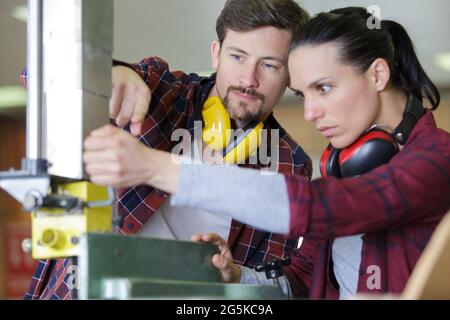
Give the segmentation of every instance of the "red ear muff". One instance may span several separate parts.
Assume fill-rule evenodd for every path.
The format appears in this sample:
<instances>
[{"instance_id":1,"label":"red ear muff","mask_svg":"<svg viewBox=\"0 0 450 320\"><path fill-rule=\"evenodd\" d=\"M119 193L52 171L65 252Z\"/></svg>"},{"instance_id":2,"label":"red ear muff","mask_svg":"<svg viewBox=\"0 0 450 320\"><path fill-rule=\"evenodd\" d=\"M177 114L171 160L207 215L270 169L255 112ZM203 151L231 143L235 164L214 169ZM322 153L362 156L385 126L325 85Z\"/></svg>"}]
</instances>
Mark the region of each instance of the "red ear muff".
<instances>
[{"instance_id":1,"label":"red ear muff","mask_svg":"<svg viewBox=\"0 0 450 320\"><path fill-rule=\"evenodd\" d=\"M342 177L349 177L363 174L375 168L388 162L398 151L397 145L391 135L384 131L375 129L368 132L362 136L352 144L341 151L339 155L339 161L340 173Z\"/></svg>"},{"instance_id":2,"label":"red ear muff","mask_svg":"<svg viewBox=\"0 0 450 320\"><path fill-rule=\"evenodd\" d=\"M339 165L338 160L340 151L341 150L333 148L330 143L322 154L320 161L320 170L322 177L333 176L337 177L341 177Z\"/></svg>"},{"instance_id":3,"label":"red ear muff","mask_svg":"<svg viewBox=\"0 0 450 320\"><path fill-rule=\"evenodd\" d=\"M375 168L388 162L399 150L397 142L403 146L406 142L408 137L417 122L425 113L425 111L421 101L412 94L408 94L408 98L402 120L398 126L393 130L391 134L375 128L365 133L351 145L342 150L334 149L330 144L322 155L320 163L320 169L322 176L349 177L363 174Z\"/></svg>"},{"instance_id":4,"label":"red ear muff","mask_svg":"<svg viewBox=\"0 0 450 320\"><path fill-rule=\"evenodd\" d=\"M320 172L323 177L332 176L339 178L349 177L363 174L379 166L388 162L398 151L397 145L392 136L383 130L373 129L362 136L351 145L343 149L336 149L329 145L322 154L320 161Z\"/></svg>"}]
</instances>

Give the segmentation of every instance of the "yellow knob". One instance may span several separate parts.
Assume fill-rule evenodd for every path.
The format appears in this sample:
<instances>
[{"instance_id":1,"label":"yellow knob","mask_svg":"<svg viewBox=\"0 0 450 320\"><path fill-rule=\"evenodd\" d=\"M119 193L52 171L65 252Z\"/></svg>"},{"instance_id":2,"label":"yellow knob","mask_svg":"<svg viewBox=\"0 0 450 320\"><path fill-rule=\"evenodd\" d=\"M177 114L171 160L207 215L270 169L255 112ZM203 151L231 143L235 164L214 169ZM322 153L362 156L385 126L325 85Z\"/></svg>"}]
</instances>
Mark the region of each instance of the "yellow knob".
<instances>
[{"instance_id":1,"label":"yellow knob","mask_svg":"<svg viewBox=\"0 0 450 320\"><path fill-rule=\"evenodd\" d=\"M42 232L42 234L41 241L42 245L50 247L55 249L59 249L63 247L64 245L64 234L60 231L56 229L50 228L46 229Z\"/></svg>"}]
</instances>

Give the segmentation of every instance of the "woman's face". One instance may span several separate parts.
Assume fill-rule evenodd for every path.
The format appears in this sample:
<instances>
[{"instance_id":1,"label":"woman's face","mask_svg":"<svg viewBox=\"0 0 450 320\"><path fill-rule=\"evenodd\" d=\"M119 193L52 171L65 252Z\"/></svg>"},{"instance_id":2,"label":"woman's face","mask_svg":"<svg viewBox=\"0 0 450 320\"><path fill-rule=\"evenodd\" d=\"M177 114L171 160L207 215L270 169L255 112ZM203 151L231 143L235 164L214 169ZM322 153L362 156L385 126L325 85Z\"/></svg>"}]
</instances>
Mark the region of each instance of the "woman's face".
<instances>
[{"instance_id":1,"label":"woman's face","mask_svg":"<svg viewBox=\"0 0 450 320\"><path fill-rule=\"evenodd\" d=\"M335 148L342 148L346 147L356 140L363 132L376 122L380 112L380 99L370 72L360 73L353 66L339 62L338 47L333 43L312 46L308 45L298 47L291 52L288 61L291 89L304 99L304 120L313 122L319 132L326 137Z\"/></svg>"}]
</instances>

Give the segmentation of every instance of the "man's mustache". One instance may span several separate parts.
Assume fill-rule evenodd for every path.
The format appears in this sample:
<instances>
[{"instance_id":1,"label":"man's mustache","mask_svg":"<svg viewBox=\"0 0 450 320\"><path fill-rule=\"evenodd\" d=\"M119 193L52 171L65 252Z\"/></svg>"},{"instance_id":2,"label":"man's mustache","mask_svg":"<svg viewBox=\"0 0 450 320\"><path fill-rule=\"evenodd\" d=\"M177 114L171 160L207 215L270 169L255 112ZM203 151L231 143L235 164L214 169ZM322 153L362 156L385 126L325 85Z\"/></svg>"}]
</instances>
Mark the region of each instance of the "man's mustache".
<instances>
[{"instance_id":1,"label":"man's mustache","mask_svg":"<svg viewBox=\"0 0 450 320\"><path fill-rule=\"evenodd\" d=\"M241 87L243 86L230 86L227 91L227 95L230 91L241 93L246 95L252 97L256 98L262 101L266 100L265 99L264 95L255 90L256 89Z\"/></svg>"}]
</instances>

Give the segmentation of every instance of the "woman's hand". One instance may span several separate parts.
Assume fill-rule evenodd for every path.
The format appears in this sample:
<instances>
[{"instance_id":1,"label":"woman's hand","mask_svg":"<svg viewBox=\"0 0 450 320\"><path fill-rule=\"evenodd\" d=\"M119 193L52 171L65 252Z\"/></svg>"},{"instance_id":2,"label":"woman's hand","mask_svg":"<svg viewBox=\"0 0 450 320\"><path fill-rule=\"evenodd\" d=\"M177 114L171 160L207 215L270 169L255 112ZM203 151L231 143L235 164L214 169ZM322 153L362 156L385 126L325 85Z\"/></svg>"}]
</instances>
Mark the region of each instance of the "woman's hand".
<instances>
[{"instance_id":1,"label":"woman's hand","mask_svg":"<svg viewBox=\"0 0 450 320\"><path fill-rule=\"evenodd\" d=\"M144 184L148 184L165 191L171 193L175 192L178 184L178 174L179 170L178 159L175 155L149 148L141 143L134 137L127 132L111 125L107 125L93 131L85 140L84 145L85 150L84 154L85 170L89 175L92 182L96 184L111 186L116 188L123 187L129 187Z\"/></svg>"}]
</instances>

